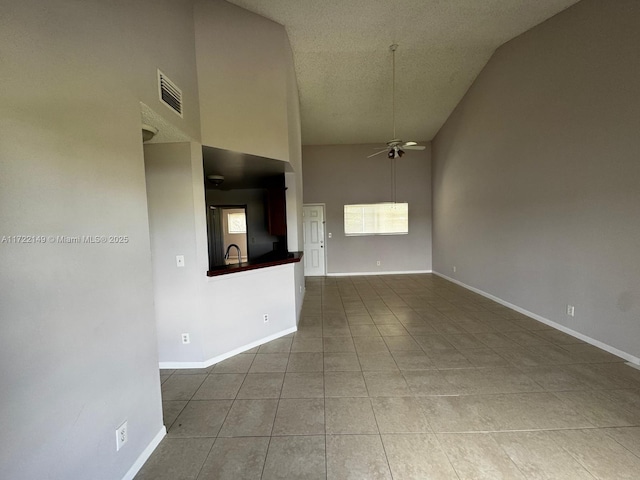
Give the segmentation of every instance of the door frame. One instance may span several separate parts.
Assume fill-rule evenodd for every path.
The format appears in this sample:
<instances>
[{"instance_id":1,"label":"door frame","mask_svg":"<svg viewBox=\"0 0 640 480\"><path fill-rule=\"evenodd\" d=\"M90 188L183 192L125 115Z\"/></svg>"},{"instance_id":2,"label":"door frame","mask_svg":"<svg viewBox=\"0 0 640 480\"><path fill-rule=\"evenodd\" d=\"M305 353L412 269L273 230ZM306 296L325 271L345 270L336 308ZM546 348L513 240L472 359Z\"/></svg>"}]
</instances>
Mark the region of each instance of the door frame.
<instances>
[{"instance_id":1,"label":"door frame","mask_svg":"<svg viewBox=\"0 0 640 480\"><path fill-rule=\"evenodd\" d=\"M328 247L327 243L326 220L326 204L319 202L312 203L303 203L303 212L305 207L322 207L323 222L323 236L322 240L324 248L323 263L324 276L327 276L327 255ZM304 249L304 237L303 239L303 251ZM303 224L304 222L304 216L303 218ZM306 273L305 271L305 276L307 276Z\"/></svg>"}]
</instances>

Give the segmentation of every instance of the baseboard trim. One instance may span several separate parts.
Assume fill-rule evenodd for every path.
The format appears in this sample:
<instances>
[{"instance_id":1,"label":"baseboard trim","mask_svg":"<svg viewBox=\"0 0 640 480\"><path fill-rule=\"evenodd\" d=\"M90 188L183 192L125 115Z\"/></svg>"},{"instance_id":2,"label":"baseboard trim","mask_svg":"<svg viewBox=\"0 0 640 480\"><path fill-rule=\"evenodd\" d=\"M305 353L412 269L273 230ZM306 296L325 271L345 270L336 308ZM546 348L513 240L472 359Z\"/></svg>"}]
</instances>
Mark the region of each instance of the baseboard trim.
<instances>
[{"instance_id":1,"label":"baseboard trim","mask_svg":"<svg viewBox=\"0 0 640 480\"><path fill-rule=\"evenodd\" d=\"M163 425L160 430L139 456L131 467L124 476L121 480L133 480L136 475L140 470L144 464L148 459L164 437L165 437L167 432L165 426Z\"/></svg>"},{"instance_id":2,"label":"baseboard trim","mask_svg":"<svg viewBox=\"0 0 640 480\"><path fill-rule=\"evenodd\" d=\"M297 327L294 326L258 340L237 348L225 353L201 362L159 362L159 369L182 369L205 368L220 362L241 353L271 341L282 337L297 331Z\"/></svg>"},{"instance_id":3,"label":"baseboard trim","mask_svg":"<svg viewBox=\"0 0 640 480\"><path fill-rule=\"evenodd\" d=\"M373 272L364 272L342 273L327 273L326 276L331 277L361 276L369 276L392 275L399 275L416 274L420 274L433 273L432 270L417 270L413 271L395 271Z\"/></svg>"},{"instance_id":4,"label":"baseboard trim","mask_svg":"<svg viewBox=\"0 0 640 480\"><path fill-rule=\"evenodd\" d=\"M546 318L510 303L500 298L438 272L433 271L433 274L460 286L475 293L479 294L509 308L552 327L565 333L599 348L626 360L632 364L636 365L640 365L640 358L618 349L614 347L557 323Z\"/></svg>"}]
</instances>

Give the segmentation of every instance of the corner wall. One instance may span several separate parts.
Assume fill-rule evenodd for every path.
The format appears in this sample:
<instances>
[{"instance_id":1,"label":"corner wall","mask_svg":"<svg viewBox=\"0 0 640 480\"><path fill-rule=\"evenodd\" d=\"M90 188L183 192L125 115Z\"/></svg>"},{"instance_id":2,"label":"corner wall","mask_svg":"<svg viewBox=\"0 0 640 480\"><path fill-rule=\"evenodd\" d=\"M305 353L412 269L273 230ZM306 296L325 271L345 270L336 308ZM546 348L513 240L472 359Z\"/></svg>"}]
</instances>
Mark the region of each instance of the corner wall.
<instances>
[{"instance_id":1,"label":"corner wall","mask_svg":"<svg viewBox=\"0 0 640 480\"><path fill-rule=\"evenodd\" d=\"M434 270L637 358L640 354L640 263L637 256L640 249L640 135L640 64L638 60L640 5L634 0L608 2L585 0L520 36L499 49L433 141ZM575 305L575 317L566 316L567 304Z\"/></svg>"},{"instance_id":2,"label":"corner wall","mask_svg":"<svg viewBox=\"0 0 640 480\"><path fill-rule=\"evenodd\" d=\"M393 200L392 177L392 161L382 154L372 158L366 158L380 145L338 145L334 146L303 146L304 204L326 203L325 220L327 274L347 274L424 271L431 271L431 161L430 146L424 151L412 151L396 161L397 202L409 202L409 234L345 237L344 232L344 204L389 202ZM379 259L382 265L375 264ZM327 237L332 232L332 238Z\"/></svg>"},{"instance_id":3,"label":"corner wall","mask_svg":"<svg viewBox=\"0 0 640 480\"><path fill-rule=\"evenodd\" d=\"M169 0L124 2L0 0L0 43L2 47L2 88L0 94L0 236L43 236L47 243L0 243L0 377L3 387L0 391L0 479L121 479L135 471L164 433L161 405L141 127L140 101L161 113L168 123L197 138L200 130L197 97L192 11L188 3ZM181 119L158 101L157 67L181 87L185 101L185 118ZM130 440L116 453L115 430L127 419ZM106 243L70 243L57 238L106 236Z\"/></svg>"}]
</instances>

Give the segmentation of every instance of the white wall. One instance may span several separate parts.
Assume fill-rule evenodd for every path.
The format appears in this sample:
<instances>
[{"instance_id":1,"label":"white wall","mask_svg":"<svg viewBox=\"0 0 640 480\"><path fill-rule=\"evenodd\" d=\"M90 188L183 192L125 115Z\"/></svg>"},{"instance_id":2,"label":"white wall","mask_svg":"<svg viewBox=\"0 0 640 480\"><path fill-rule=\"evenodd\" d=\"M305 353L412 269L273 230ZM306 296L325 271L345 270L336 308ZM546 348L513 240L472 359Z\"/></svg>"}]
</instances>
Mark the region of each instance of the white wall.
<instances>
[{"instance_id":1,"label":"white wall","mask_svg":"<svg viewBox=\"0 0 640 480\"><path fill-rule=\"evenodd\" d=\"M202 143L209 146L281 160L289 161L287 98L287 74L288 60L286 46L289 41L283 26L223 1L200 1L195 4L195 24L197 63L201 111Z\"/></svg>"},{"instance_id":2,"label":"white wall","mask_svg":"<svg viewBox=\"0 0 640 480\"><path fill-rule=\"evenodd\" d=\"M435 139L433 146L434 256L435 270L635 357L640 357L640 263L637 256L640 249L640 136L640 64L638 60L640 10L637 0L608 2L585 0L500 48ZM566 316L567 303L575 306L575 317Z\"/></svg>"},{"instance_id":3,"label":"white wall","mask_svg":"<svg viewBox=\"0 0 640 480\"><path fill-rule=\"evenodd\" d=\"M303 193L302 158L301 129L299 95L292 51L289 42L285 42L287 77L287 101L288 121L289 161L293 172L285 173L287 217L287 242L289 251L303 251L302 215Z\"/></svg>"},{"instance_id":4,"label":"white wall","mask_svg":"<svg viewBox=\"0 0 640 480\"><path fill-rule=\"evenodd\" d=\"M168 0L127 2L0 1L0 43L2 47L2 88L0 92L0 235L107 235L128 236L127 244L18 244L0 243L0 379L4 388L0 389L0 479L115 479L122 478L163 430L153 307L152 277L143 156L140 127L140 100L163 114L171 124L197 138L199 129L192 12L187 3ZM181 86L186 101L184 121L168 110L157 99L157 67ZM117 453L115 446L115 428L128 419L130 441Z\"/></svg>"},{"instance_id":5,"label":"white wall","mask_svg":"<svg viewBox=\"0 0 640 480\"><path fill-rule=\"evenodd\" d=\"M198 295L199 281L206 273L207 267L198 264L194 204L194 185L192 179L192 149L199 150L199 144L183 143L167 144L147 144L144 148L151 248L153 262L155 311L160 359L170 358L174 361L190 361L203 358L202 336L200 331ZM191 344L182 344L181 333L190 333ZM177 267L176 255L184 255L185 267ZM198 188L203 189L202 183Z\"/></svg>"},{"instance_id":6,"label":"white wall","mask_svg":"<svg viewBox=\"0 0 640 480\"><path fill-rule=\"evenodd\" d=\"M431 174L430 146L424 151L412 151L396 161L396 174L397 202L409 202L409 235L345 237L344 232L344 204L389 202L393 200L392 187L392 161L384 154L371 158L366 158L380 145L342 145L338 146L303 146L304 204L325 203L325 230L326 240L327 274L431 271ZM333 238L327 238L330 231ZM378 259L382 265L377 266Z\"/></svg>"},{"instance_id":7,"label":"white wall","mask_svg":"<svg viewBox=\"0 0 640 480\"><path fill-rule=\"evenodd\" d=\"M155 310L160 365L164 368L190 368L208 366L229 356L295 330L301 304L300 289L302 283L298 263L209 278L206 274L208 265L205 200L201 148L198 143L145 144L145 160L150 232L153 261ZM176 255L185 255L185 267L176 267ZM181 344L181 333L190 333L191 344ZM269 323L264 325L263 316L266 312L270 317ZM230 194L248 192L239 190L226 192ZM249 215L255 209L248 208Z\"/></svg>"},{"instance_id":8,"label":"white wall","mask_svg":"<svg viewBox=\"0 0 640 480\"><path fill-rule=\"evenodd\" d=\"M283 335L295 331L297 319L295 296L296 289L294 263L279 266L264 268L209 278L203 286L203 305L202 334L204 338L204 358L209 364L218 357L226 357ZM268 314L269 321L264 323L263 314Z\"/></svg>"},{"instance_id":9,"label":"white wall","mask_svg":"<svg viewBox=\"0 0 640 480\"><path fill-rule=\"evenodd\" d=\"M165 367L190 367L208 365L238 351L294 330L301 300L299 289L299 267L289 265L211 278L207 278L208 262L206 211L201 145L193 143L177 145L161 144L145 147L154 269L154 276L160 364ZM203 144L288 161L287 169L294 177L290 190L296 194L287 198L288 230L298 232L301 222L301 200L300 123L296 80L288 38L282 26L225 2L197 2L194 16ZM233 204L249 204L248 219L250 224L264 220L263 191L211 191L207 192L210 202ZM252 257L271 251L274 238L267 234L265 226L262 238L255 231L256 243L249 245ZM174 257L179 254L185 254L185 267L177 269ZM180 333L191 333L191 344L183 345L180 340ZM266 326L261 319L266 312L272 318ZM258 198L259 212L252 204Z\"/></svg>"}]
</instances>

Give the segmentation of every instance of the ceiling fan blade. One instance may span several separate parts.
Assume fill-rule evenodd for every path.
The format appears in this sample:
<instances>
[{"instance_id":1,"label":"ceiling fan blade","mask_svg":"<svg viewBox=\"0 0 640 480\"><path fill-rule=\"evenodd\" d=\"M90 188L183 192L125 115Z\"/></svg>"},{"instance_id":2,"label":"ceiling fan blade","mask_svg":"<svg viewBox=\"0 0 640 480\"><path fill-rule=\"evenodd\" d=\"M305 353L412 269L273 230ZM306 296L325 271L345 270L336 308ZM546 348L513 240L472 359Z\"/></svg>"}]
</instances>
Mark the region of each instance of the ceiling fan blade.
<instances>
[{"instance_id":1,"label":"ceiling fan blade","mask_svg":"<svg viewBox=\"0 0 640 480\"><path fill-rule=\"evenodd\" d=\"M416 146L417 144L417 143L412 141L408 141L403 144L403 147L412 146Z\"/></svg>"},{"instance_id":2,"label":"ceiling fan blade","mask_svg":"<svg viewBox=\"0 0 640 480\"><path fill-rule=\"evenodd\" d=\"M423 150L427 147L426 146L416 145L406 145L402 147L402 148L406 150Z\"/></svg>"},{"instance_id":3,"label":"ceiling fan blade","mask_svg":"<svg viewBox=\"0 0 640 480\"><path fill-rule=\"evenodd\" d=\"M375 153L368 156L366 157L369 158L370 158L380 154L388 151L389 150L385 148L385 149L379 151Z\"/></svg>"}]
</instances>

